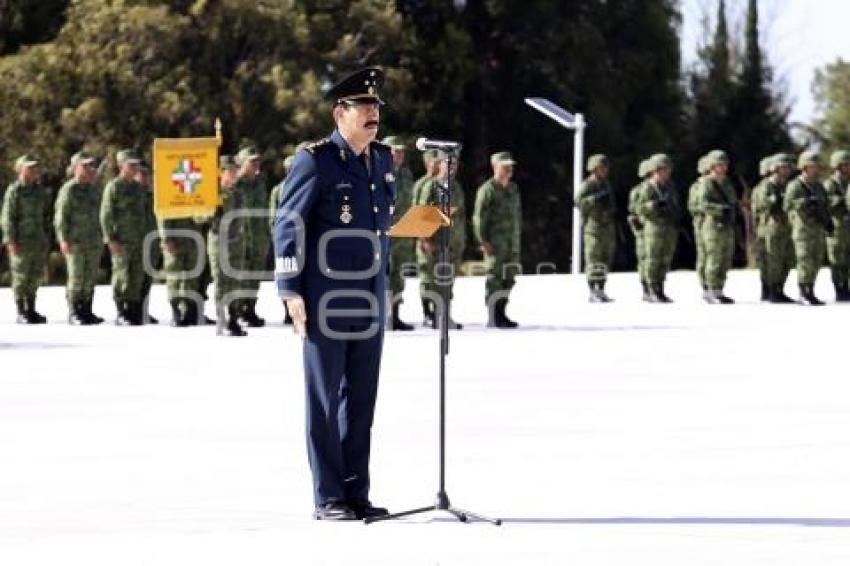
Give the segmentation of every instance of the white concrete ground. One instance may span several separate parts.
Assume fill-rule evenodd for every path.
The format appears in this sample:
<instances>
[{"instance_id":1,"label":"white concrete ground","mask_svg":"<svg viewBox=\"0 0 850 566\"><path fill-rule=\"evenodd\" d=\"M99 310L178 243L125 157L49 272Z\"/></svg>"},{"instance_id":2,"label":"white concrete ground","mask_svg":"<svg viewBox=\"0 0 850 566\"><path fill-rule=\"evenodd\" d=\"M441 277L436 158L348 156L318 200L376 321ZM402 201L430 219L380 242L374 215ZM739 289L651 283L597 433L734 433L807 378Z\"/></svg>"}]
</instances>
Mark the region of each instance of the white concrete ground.
<instances>
[{"instance_id":1,"label":"white concrete ground","mask_svg":"<svg viewBox=\"0 0 850 566\"><path fill-rule=\"evenodd\" d=\"M813 307L758 305L756 273L734 272L727 291L741 302L731 307L701 305L693 273L674 273L668 286L675 305L642 305L634 274L616 274L608 286L617 303L588 305L583 281L565 276L522 277L509 311L523 326L515 332L484 329L483 280L467 278L457 284L456 317L469 327L453 334L449 361L448 490L456 505L506 519L503 527L457 524L440 515L371 526L314 522L303 436L303 394L299 340L276 323L243 339L215 338L213 329L67 327L61 288L42 290L40 305L52 321L44 327L16 326L9 290L0 290L0 565L182 565L379 564L406 565L531 564L846 565L850 559L850 413L848 305ZM397 510L431 503L436 487L437 334L423 329L387 337L374 435L373 500ZM281 314L270 287L263 288L261 313L277 322ZM417 290L409 282L404 317L419 320ZM154 288L153 313L168 322L162 287ZM108 288L97 289L98 312L113 317ZM826 271L817 291L832 301Z\"/></svg>"}]
</instances>

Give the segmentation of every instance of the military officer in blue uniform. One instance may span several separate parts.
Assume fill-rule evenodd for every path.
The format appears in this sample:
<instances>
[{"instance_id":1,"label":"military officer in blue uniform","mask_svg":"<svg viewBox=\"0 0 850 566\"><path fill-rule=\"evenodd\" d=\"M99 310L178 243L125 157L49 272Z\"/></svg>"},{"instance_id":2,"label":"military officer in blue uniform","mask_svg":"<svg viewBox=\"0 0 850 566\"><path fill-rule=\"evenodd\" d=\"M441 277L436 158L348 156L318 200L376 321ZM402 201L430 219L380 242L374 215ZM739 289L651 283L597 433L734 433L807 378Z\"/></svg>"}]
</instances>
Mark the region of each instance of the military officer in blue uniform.
<instances>
[{"instance_id":1,"label":"military officer in blue uniform","mask_svg":"<svg viewBox=\"0 0 850 566\"><path fill-rule=\"evenodd\" d=\"M308 454L313 479L316 520L351 520L383 515L388 511L369 502L369 462L371 433L383 342L387 287L389 242L387 232L391 225L395 193L391 149L376 141L382 102L378 93L384 79L382 70L369 67L345 78L328 91L336 128L330 137L311 144L297 153L284 185L274 227L275 275L278 291L291 315L296 332L302 336L307 406L306 415Z\"/></svg>"}]
</instances>

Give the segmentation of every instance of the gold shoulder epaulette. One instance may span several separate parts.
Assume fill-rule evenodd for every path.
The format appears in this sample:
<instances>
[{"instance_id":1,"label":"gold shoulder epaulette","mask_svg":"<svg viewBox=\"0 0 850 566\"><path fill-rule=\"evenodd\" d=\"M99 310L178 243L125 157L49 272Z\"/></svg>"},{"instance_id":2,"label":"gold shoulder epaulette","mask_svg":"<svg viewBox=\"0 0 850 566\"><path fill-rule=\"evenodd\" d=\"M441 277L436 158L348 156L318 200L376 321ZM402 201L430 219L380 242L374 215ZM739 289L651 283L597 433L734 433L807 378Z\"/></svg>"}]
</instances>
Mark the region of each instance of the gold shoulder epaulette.
<instances>
[{"instance_id":1,"label":"gold shoulder epaulette","mask_svg":"<svg viewBox=\"0 0 850 566\"><path fill-rule=\"evenodd\" d=\"M318 149L332 143L329 137L327 137L308 144L303 148L312 154L315 154Z\"/></svg>"}]
</instances>

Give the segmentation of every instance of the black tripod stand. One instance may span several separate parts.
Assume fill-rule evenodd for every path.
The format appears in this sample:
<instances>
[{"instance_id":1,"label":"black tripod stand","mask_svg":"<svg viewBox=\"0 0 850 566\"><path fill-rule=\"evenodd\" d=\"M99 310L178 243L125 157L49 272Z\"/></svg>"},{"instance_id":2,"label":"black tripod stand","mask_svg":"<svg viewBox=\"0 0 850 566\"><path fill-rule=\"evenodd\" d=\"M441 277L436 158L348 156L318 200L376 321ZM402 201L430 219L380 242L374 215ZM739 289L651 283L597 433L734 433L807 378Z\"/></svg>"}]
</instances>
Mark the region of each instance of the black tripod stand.
<instances>
[{"instance_id":1,"label":"black tripod stand","mask_svg":"<svg viewBox=\"0 0 850 566\"><path fill-rule=\"evenodd\" d=\"M450 301L448 284L443 283L439 284L441 304L439 311L440 346L439 389L439 489L433 505L383 516L364 519L366 524L399 518L434 511L445 511L464 523L471 519L490 523L496 525L501 525L501 519L493 519L451 506L445 487L445 399L445 379L446 359L449 349L449 339ZM444 185L440 185L438 202L440 210L447 219L451 219L451 188L458 149L447 153L448 170ZM438 284L441 277L451 277L450 272L446 274L445 270L451 270L449 247L450 226L440 227L438 263L439 269L445 272L437 276Z\"/></svg>"}]
</instances>

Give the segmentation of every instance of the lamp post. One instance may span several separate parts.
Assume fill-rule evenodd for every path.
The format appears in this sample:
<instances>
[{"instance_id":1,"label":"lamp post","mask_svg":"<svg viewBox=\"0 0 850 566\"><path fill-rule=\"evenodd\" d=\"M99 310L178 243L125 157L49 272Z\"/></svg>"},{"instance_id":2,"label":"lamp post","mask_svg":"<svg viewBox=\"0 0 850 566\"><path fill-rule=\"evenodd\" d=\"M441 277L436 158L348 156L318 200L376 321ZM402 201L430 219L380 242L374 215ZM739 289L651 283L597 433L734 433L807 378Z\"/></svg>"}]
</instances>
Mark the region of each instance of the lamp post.
<instances>
[{"instance_id":1,"label":"lamp post","mask_svg":"<svg viewBox=\"0 0 850 566\"><path fill-rule=\"evenodd\" d=\"M574 131L573 192L572 258L571 265L571 273L576 275L581 273L581 214L578 205L578 195L582 180L584 145L584 131L587 126L583 114L572 114L545 98L526 98L524 102L564 127Z\"/></svg>"}]
</instances>

